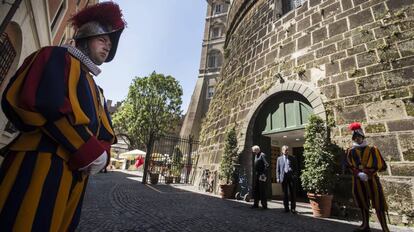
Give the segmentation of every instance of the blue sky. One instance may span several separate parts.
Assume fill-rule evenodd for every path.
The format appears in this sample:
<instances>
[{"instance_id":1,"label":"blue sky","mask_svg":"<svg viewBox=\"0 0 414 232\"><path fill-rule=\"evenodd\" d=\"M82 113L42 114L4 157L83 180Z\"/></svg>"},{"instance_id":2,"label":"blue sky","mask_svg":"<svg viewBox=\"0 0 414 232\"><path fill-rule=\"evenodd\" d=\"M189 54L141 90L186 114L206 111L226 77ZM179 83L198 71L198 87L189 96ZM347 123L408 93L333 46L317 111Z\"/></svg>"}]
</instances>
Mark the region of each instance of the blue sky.
<instances>
[{"instance_id":1,"label":"blue sky","mask_svg":"<svg viewBox=\"0 0 414 232\"><path fill-rule=\"evenodd\" d=\"M183 89L183 102L182 109L184 114L187 110L188 106L197 79L201 53L201 48L207 4L206 0L116 0L122 9L127 26L121 37L116 56L113 61L101 66L102 72L96 79L97 83L104 89L105 97L115 102L123 100L127 95L129 86L134 76L147 76L154 71L176 77Z\"/></svg>"}]
</instances>

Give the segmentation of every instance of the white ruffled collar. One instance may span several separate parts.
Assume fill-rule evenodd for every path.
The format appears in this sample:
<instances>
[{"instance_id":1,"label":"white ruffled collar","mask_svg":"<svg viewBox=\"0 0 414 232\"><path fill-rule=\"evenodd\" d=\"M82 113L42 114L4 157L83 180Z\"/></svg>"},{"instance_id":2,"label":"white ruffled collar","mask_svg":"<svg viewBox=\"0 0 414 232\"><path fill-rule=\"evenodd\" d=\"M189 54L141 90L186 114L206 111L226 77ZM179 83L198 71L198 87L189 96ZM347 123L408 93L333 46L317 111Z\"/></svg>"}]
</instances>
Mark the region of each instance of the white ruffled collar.
<instances>
[{"instance_id":1,"label":"white ruffled collar","mask_svg":"<svg viewBox=\"0 0 414 232\"><path fill-rule=\"evenodd\" d=\"M367 141L365 140L360 144L359 144L355 142L354 141L352 147L355 148L362 148L368 146Z\"/></svg>"},{"instance_id":2,"label":"white ruffled collar","mask_svg":"<svg viewBox=\"0 0 414 232\"><path fill-rule=\"evenodd\" d=\"M75 47L69 45L65 45L61 47L63 47L67 48L68 52L75 57L80 60L80 62L86 66L91 73L95 76L99 75L101 73L101 69L87 56L80 50Z\"/></svg>"}]
</instances>

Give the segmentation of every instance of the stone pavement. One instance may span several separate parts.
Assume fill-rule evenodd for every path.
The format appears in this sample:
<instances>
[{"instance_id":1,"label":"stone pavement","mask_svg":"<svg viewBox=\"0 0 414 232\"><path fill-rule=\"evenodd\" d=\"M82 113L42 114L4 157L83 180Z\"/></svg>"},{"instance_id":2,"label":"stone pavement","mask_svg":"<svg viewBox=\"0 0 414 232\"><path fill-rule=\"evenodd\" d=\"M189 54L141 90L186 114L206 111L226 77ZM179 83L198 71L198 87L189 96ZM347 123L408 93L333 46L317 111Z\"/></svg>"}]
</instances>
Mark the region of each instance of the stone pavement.
<instances>
[{"instance_id":1,"label":"stone pavement","mask_svg":"<svg viewBox=\"0 0 414 232\"><path fill-rule=\"evenodd\" d=\"M329 219L317 219L312 217L310 207L305 204L298 205L297 209L299 213L295 215L283 212L283 204L279 201L270 201L268 210L258 209L250 209L251 203L233 200L223 200L214 195L197 192L196 187L181 184L171 185L160 184L156 185L144 185L140 183L141 177L135 172L124 172L117 171L106 173L101 173L91 177L89 183L85 197L81 219L78 231L181 231L204 231L208 232L225 231L311 231L319 232L324 231L346 232L352 231L358 223ZM391 231L414 231L407 228L399 227L392 227ZM379 228L377 224L372 227Z\"/></svg>"}]
</instances>

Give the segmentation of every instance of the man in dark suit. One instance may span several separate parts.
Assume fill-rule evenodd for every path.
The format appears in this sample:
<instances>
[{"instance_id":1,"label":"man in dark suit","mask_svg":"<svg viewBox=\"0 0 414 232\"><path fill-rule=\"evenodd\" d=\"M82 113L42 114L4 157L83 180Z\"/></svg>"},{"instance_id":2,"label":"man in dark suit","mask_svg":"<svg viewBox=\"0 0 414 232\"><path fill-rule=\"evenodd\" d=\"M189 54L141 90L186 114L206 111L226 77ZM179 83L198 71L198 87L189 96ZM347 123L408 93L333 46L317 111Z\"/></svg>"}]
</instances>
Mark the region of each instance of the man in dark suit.
<instances>
[{"instance_id":1,"label":"man in dark suit","mask_svg":"<svg viewBox=\"0 0 414 232\"><path fill-rule=\"evenodd\" d=\"M262 205L263 209L267 209L266 182L267 184L267 170L269 166L269 164L266 159L266 155L262 152L260 151L260 147L256 145L252 147L252 152L254 156L254 165L253 169L254 173L253 188L253 193L254 203L252 207L250 208L258 208L259 199L260 200Z\"/></svg>"},{"instance_id":2,"label":"man in dark suit","mask_svg":"<svg viewBox=\"0 0 414 232\"><path fill-rule=\"evenodd\" d=\"M289 212L289 196L291 203L291 209L290 207L292 213L297 214L295 209L296 205L296 199L295 180L296 182L298 168L297 167L297 161L295 157L288 154L288 146L284 145L282 148L282 155L278 157L277 161L276 174L276 178L278 183L282 183L282 188L284 195L283 200L285 212Z\"/></svg>"}]
</instances>

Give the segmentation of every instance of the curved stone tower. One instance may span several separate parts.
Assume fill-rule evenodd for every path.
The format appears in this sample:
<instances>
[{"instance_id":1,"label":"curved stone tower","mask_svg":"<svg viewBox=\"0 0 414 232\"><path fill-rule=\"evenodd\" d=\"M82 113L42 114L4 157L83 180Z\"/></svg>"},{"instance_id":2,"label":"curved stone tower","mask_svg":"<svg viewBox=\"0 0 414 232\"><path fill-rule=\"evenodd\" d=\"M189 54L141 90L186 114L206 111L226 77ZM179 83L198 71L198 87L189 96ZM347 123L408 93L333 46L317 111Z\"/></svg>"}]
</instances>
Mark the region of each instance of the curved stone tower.
<instances>
[{"instance_id":1,"label":"curved stone tower","mask_svg":"<svg viewBox=\"0 0 414 232\"><path fill-rule=\"evenodd\" d=\"M236 126L242 170L250 175L252 163L251 146L257 143L268 156L273 168L281 146L287 143L300 160L303 149L303 129L309 114L316 114L334 120L336 125L331 132L331 138L339 146L345 149L350 146L351 140L347 125L354 121L362 122L368 141L379 147L387 161L389 168L381 177L394 220L402 218L412 225L414 204L414 69L414 20L413 0L233 0L228 13L227 32L224 50L225 58L214 96L202 127L198 169L218 170L226 132L231 126ZM345 183L337 187L338 197L349 203L351 198L349 176L344 175L341 180ZM271 194L277 196L280 191L279 186L274 183L274 170L271 170ZM196 185L201 177L197 172Z\"/></svg>"}]
</instances>

